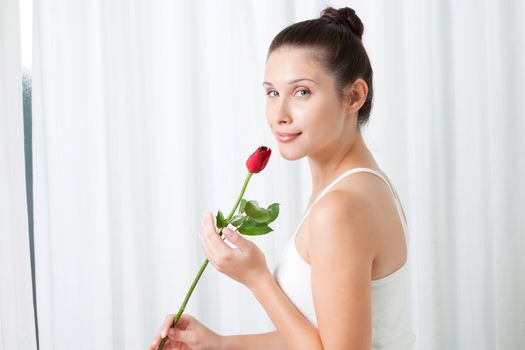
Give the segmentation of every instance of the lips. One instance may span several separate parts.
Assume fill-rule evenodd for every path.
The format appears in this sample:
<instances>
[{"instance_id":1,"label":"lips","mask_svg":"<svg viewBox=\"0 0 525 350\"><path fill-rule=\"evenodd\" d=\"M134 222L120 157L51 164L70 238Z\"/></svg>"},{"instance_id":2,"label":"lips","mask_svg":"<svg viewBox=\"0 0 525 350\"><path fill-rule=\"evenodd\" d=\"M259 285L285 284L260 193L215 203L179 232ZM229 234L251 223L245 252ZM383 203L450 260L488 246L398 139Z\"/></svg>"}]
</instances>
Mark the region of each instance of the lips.
<instances>
[{"instance_id":1,"label":"lips","mask_svg":"<svg viewBox=\"0 0 525 350\"><path fill-rule=\"evenodd\" d=\"M281 142L287 142L292 140L298 137L301 133L283 133L277 132L276 134L276 138Z\"/></svg>"}]
</instances>

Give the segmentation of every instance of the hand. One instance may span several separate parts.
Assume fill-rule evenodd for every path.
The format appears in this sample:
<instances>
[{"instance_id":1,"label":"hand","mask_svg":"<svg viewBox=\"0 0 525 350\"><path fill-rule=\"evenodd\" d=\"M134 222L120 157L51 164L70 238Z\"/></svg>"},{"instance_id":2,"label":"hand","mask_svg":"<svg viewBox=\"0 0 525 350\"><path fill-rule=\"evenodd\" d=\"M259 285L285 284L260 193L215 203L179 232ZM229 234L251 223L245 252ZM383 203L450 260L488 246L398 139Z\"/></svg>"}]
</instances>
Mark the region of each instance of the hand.
<instances>
[{"instance_id":1,"label":"hand","mask_svg":"<svg viewBox=\"0 0 525 350\"><path fill-rule=\"evenodd\" d=\"M169 314L166 317L157 334L153 343L149 346L148 350L156 350L162 338L168 335L168 338L162 350L215 350L221 347L222 337L209 329L189 314L183 314L179 319L174 329L173 320L176 314Z\"/></svg>"},{"instance_id":2,"label":"hand","mask_svg":"<svg viewBox=\"0 0 525 350\"><path fill-rule=\"evenodd\" d=\"M202 229L200 236L200 241L205 255L218 271L243 284L250 288L265 275L271 274L267 266L265 256L255 244L241 235L241 234L226 227L223 230L223 237L220 236L216 230L215 219L212 213L206 213L203 218ZM226 239L233 244L235 248L231 247L222 240Z\"/></svg>"}]
</instances>

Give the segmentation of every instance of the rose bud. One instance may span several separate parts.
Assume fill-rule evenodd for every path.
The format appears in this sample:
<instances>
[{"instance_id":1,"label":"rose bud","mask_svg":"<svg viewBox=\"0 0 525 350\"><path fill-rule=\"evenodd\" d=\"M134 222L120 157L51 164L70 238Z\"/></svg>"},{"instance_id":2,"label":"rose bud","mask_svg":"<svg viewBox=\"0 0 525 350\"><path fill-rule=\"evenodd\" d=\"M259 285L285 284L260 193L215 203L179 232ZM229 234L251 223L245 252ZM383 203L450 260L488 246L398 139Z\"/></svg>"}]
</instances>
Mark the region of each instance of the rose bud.
<instances>
[{"instance_id":1,"label":"rose bud","mask_svg":"<svg viewBox=\"0 0 525 350\"><path fill-rule=\"evenodd\" d=\"M271 153L271 149L265 146L261 146L247 159L246 164L247 168L250 173L258 173L264 169L270 157Z\"/></svg>"}]
</instances>

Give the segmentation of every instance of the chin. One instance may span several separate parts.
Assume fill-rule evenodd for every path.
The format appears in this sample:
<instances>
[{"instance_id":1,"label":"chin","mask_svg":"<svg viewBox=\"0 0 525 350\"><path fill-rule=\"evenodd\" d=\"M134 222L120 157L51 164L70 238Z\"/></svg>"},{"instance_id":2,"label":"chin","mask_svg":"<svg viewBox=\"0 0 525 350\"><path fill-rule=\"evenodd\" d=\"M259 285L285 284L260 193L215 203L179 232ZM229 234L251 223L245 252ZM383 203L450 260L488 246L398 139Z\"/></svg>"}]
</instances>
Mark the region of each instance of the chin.
<instances>
[{"instance_id":1,"label":"chin","mask_svg":"<svg viewBox=\"0 0 525 350\"><path fill-rule=\"evenodd\" d=\"M287 147L287 145L279 145L279 151L281 155L284 159L292 161L301 159L306 156L300 151L300 150L294 149L294 147Z\"/></svg>"}]
</instances>

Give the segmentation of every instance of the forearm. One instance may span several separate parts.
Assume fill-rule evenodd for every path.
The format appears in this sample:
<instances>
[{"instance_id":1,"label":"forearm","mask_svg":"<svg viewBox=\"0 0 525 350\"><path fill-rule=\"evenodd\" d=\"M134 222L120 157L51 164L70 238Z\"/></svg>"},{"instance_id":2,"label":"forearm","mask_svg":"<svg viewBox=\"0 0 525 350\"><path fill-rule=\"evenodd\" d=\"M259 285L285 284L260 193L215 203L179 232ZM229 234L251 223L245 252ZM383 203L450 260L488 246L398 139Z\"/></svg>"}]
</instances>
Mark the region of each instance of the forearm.
<instances>
[{"instance_id":1,"label":"forearm","mask_svg":"<svg viewBox=\"0 0 525 350\"><path fill-rule=\"evenodd\" d=\"M269 349L276 350L287 350L286 344L277 331L259 334L238 335L228 336L223 336L221 350L265 350Z\"/></svg>"},{"instance_id":2,"label":"forearm","mask_svg":"<svg viewBox=\"0 0 525 350\"><path fill-rule=\"evenodd\" d=\"M270 272L265 276L258 280L256 285L250 286L252 292L268 314L288 349L296 350L303 349L322 350L323 346L317 328L312 325L299 311L279 286L273 277Z\"/></svg>"}]
</instances>

